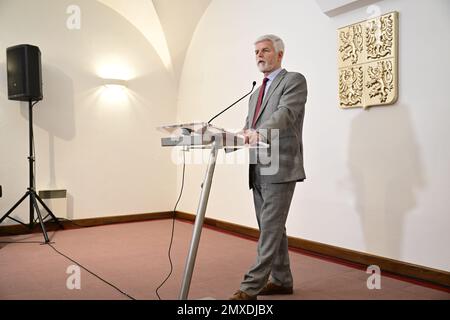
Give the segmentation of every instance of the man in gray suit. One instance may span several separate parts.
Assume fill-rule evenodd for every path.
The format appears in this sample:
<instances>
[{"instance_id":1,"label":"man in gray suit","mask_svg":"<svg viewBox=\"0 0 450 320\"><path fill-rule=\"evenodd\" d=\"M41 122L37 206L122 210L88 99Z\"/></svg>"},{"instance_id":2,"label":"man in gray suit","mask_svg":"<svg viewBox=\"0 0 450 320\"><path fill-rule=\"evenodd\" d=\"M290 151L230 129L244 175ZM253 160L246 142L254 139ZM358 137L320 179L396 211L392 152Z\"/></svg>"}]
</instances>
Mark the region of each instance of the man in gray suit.
<instances>
[{"instance_id":1,"label":"man in gray suit","mask_svg":"<svg viewBox=\"0 0 450 320\"><path fill-rule=\"evenodd\" d=\"M296 182L305 180L303 157L302 131L307 93L306 80L302 74L294 72L288 72L280 67L284 52L284 45L282 40L274 35L266 35L257 39L255 43L256 62L259 69L264 75L263 85L250 97L248 115L245 122L244 133L246 140L250 145L254 145L261 141L270 143L270 163L260 160L260 153L253 149L250 153L249 185L253 192L256 215L260 232L256 261L245 276L238 291L229 299L234 300L256 300L258 295L287 294L293 294L293 282L290 266L288 251L288 243L285 226ZM276 161L276 170L267 170Z\"/></svg>"}]
</instances>

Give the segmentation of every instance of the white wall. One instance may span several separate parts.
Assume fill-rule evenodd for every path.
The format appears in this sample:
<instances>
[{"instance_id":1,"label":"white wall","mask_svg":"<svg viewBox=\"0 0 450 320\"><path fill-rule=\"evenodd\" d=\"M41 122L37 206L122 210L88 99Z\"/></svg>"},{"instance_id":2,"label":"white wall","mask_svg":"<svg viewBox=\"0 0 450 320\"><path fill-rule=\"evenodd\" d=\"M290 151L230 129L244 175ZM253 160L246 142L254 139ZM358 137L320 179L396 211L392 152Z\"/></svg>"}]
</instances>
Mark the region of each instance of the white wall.
<instances>
[{"instance_id":1,"label":"white wall","mask_svg":"<svg viewBox=\"0 0 450 320\"><path fill-rule=\"evenodd\" d=\"M25 192L27 185L27 119L26 104L7 100L5 48L24 42L38 45L43 52L44 100L35 108L35 134L37 151L38 189L67 188L69 195L69 218L79 218L171 210L176 197L176 166L171 161L171 149L161 149L156 126L177 121L206 120L249 89L253 80L262 81L253 61L253 39L264 33L276 33L285 40L287 47L284 64L287 69L302 72L308 80L309 92L304 131L306 183L298 184L288 222L288 233L294 236L450 271L450 258L447 247L450 242L449 228L450 154L447 141L450 131L447 124L450 113L447 95L450 41L445 32L450 29L450 3L445 0L384 0L376 3L382 13L397 10L400 14L400 95L396 106L368 110L339 110L337 103L336 29L369 16L364 7L329 19L314 1L213 0L195 31L184 65L179 88L153 47L141 33L116 12L96 1L77 0L82 12L82 30L72 32L66 28L66 8L74 1L58 0L0 0L0 181L4 189L4 197L0 199L0 215L4 212ZM247 187L247 164L228 165L220 164L216 169L207 216L256 228L251 193ZM195 212L205 168L200 165L187 165L186 186L179 210ZM125 74L130 80L124 96L114 97L102 91L99 76L106 69ZM240 129L248 106L244 102L216 120L215 124L232 129ZM15 212L15 216L27 221L27 204ZM224 158L221 154L221 161L245 156L242 151Z\"/></svg>"},{"instance_id":2,"label":"white wall","mask_svg":"<svg viewBox=\"0 0 450 320\"><path fill-rule=\"evenodd\" d=\"M70 218L81 218L161 211L169 210L175 200L176 166L170 162L170 152L160 148L159 134L154 130L158 125L174 121L176 94L174 82L152 46L141 33L115 11L96 1L87 0L69 1L42 0L38 1L18 0L0 0L0 182L3 186L4 196L0 200L0 211L2 215L25 193L28 183L28 151L27 104L7 100L6 69L6 47L23 43L38 45L42 52L44 91L44 100L35 107L35 138L37 153L37 189L64 188L68 190L68 214ZM126 90L118 95L103 91L100 75L112 77L116 75L130 79ZM81 30L66 29L66 8L73 3L81 8ZM14 213L15 217L27 221L28 201Z\"/></svg>"},{"instance_id":3,"label":"white wall","mask_svg":"<svg viewBox=\"0 0 450 320\"><path fill-rule=\"evenodd\" d=\"M450 39L446 33L450 28L450 3L446 0L425 1L417 0L387 0L376 3L381 13L399 11L400 26L399 69L400 93L397 105L383 108L344 110L338 108L337 93L336 28L369 18L365 7L331 18L323 14L315 1L227 0L215 0L210 5L198 26L187 55L180 83L178 114L178 121L205 120L248 90L252 80L261 81L262 77L257 73L253 58L253 40L263 33L275 33L283 38L287 46L284 63L286 69L303 73L308 81L309 91L304 130L305 165L307 174L306 182L298 184L287 225L289 235L445 270L450 270L449 242L450 209L450 153L448 145L450 109L448 99L448 75L450 71ZM251 194L247 187L247 165L219 165L216 169L207 216L256 228ZM205 166L188 165L185 192L179 210L195 213ZM228 128L241 128L247 108L246 101L216 120L217 125Z\"/></svg>"}]
</instances>

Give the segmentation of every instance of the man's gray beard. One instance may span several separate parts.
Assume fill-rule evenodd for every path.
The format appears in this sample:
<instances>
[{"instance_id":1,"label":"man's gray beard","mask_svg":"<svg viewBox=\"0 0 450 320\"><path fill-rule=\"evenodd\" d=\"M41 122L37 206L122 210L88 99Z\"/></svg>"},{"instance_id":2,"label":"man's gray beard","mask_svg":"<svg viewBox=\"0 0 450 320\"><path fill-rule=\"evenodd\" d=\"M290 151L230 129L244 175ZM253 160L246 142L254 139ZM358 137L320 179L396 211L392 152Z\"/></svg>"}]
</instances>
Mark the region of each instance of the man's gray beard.
<instances>
[{"instance_id":1,"label":"man's gray beard","mask_svg":"<svg viewBox=\"0 0 450 320\"><path fill-rule=\"evenodd\" d=\"M257 66L260 72L264 73L265 72L264 70L267 66L267 64L263 63L259 63Z\"/></svg>"}]
</instances>

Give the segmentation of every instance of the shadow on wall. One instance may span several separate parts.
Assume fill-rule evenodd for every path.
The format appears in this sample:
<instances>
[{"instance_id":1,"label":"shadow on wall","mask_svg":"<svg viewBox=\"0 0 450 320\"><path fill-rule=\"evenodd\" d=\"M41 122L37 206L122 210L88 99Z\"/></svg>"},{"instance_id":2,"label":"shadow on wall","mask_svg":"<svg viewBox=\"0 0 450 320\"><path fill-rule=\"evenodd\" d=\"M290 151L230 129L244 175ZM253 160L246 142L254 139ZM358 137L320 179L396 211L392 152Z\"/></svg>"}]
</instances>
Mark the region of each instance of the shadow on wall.
<instances>
[{"instance_id":1,"label":"shadow on wall","mask_svg":"<svg viewBox=\"0 0 450 320\"><path fill-rule=\"evenodd\" d=\"M361 110L359 115L352 121L349 140L349 168L353 183L354 192L356 199L356 209L360 216L366 245L366 249L369 253L385 255L395 259L402 259L402 245L405 217L417 204L416 192L425 185L423 169L407 106L398 105L391 107L381 107L366 111Z\"/></svg>"},{"instance_id":2,"label":"shadow on wall","mask_svg":"<svg viewBox=\"0 0 450 320\"><path fill-rule=\"evenodd\" d=\"M43 86L43 100L36 105L33 110L33 118L34 128L38 127L48 133L49 157L48 156L49 176L45 177L38 175L38 186L42 185L52 189L61 188L59 189L67 188L67 186L58 185L57 181L67 181L63 178L57 179L56 164L58 160L55 155L55 137L63 140L70 141L75 137L76 131L74 111L74 92L72 79L59 69L53 66L43 64L42 68ZM28 102L21 102L21 114L28 122ZM68 209L67 213L69 217L73 215L73 204ZM41 167L48 164L40 163ZM37 147L40 142L36 141Z\"/></svg>"},{"instance_id":3,"label":"shadow on wall","mask_svg":"<svg viewBox=\"0 0 450 320\"><path fill-rule=\"evenodd\" d=\"M0 64L0 97L5 97L3 98L7 99L7 70L6 63L2 62Z\"/></svg>"}]
</instances>

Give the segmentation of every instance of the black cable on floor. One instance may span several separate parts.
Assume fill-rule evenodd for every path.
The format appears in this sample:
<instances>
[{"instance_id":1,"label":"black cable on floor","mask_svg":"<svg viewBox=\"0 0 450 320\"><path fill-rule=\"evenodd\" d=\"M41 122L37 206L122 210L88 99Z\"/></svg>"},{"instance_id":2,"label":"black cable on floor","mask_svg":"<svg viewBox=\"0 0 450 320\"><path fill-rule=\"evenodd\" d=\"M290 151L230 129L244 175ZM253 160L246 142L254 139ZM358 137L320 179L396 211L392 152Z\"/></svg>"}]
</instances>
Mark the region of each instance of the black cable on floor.
<instances>
[{"instance_id":1,"label":"black cable on floor","mask_svg":"<svg viewBox=\"0 0 450 320\"><path fill-rule=\"evenodd\" d=\"M54 247L51 243L47 243L48 247L49 246L56 252L70 261L74 263L89 273L105 283L115 289L122 294L126 296L132 300L137 300L116 286L104 279L88 269L73 259L62 253Z\"/></svg>"},{"instance_id":2,"label":"black cable on floor","mask_svg":"<svg viewBox=\"0 0 450 320\"><path fill-rule=\"evenodd\" d=\"M132 300L137 300L116 286L99 276L82 265L73 259L62 253L49 243L47 243L53 250L70 261L74 263L95 277L107 284ZM36 174L36 157L35 146L34 131L32 127L30 132L31 136L32 146L32 156L34 161L33 163L34 175ZM37 243L41 244L43 242L35 241L18 241L12 242L0 242L1 243ZM85 227L78 224L71 220L63 218L56 218L59 220L63 219L75 225L81 227ZM35 175L33 177L33 186L35 186ZM32 104L32 108L33 107L40 101L36 101L36 102Z\"/></svg>"},{"instance_id":3,"label":"black cable on floor","mask_svg":"<svg viewBox=\"0 0 450 320\"><path fill-rule=\"evenodd\" d=\"M185 167L186 163L185 158L185 150L182 151L183 155L183 161L182 174L181 187L179 195L174 207L172 217L172 226L171 237L169 246L168 251L168 257L170 265L170 269L169 273L159 286L156 288L155 292L159 300L161 300L161 298L158 292L161 287L165 284L172 274L173 270L173 264L171 258L171 250L173 242L176 216L176 209L183 193L185 177Z\"/></svg>"},{"instance_id":4,"label":"black cable on floor","mask_svg":"<svg viewBox=\"0 0 450 320\"><path fill-rule=\"evenodd\" d=\"M47 243L53 250L70 261L74 263L89 273L110 286L115 289L122 294L126 296L132 300L136 300L135 298L126 293L122 290L96 274L85 267L73 259L62 253L49 243ZM0 244L31 244L29 243L46 244L40 241L0 241ZM66 220L75 224L74 222L68 219L62 218L58 218L58 220L62 219ZM57 232L56 230L55 233Z\"/></svg>"}]
</instances>

